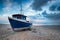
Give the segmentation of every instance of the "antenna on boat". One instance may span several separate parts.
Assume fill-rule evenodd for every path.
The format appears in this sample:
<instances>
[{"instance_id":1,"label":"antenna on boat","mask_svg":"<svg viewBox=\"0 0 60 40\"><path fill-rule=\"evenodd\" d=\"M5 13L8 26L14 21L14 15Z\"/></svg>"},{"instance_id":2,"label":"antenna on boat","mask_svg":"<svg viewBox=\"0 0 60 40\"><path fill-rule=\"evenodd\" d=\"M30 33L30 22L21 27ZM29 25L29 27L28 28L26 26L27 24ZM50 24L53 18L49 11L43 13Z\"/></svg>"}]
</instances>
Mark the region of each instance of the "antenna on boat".
<instances>
[{"instance_id":1,"label":"antenna on boat","mask_svg":"<svg viewBox=\"0 0 60 40\"><path fill-rule=\"evenodd\" d=\"M21 1L20 8L20 13L23 14L23 9L22 7L23 5Z\"/></svg>"},{"instance_id":2,"label":"antenna on boat","mask_svg":"<svg viewBox=\"0 0 60 40\"><path fill-rule=\"evenodd\" d=\"M21 7L20 11L22 15L22 2L20 7Z\"/></svg>"}]
</instances>

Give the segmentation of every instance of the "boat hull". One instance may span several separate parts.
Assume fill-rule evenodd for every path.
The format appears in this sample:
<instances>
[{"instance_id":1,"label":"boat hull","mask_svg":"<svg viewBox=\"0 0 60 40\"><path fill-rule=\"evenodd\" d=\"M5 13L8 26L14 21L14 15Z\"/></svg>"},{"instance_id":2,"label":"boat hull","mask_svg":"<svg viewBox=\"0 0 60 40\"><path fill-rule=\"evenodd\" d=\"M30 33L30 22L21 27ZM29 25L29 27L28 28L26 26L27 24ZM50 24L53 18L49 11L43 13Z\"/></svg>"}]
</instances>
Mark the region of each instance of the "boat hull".
<instances>
[{"instance_id":1,"label":"boat hull","mask_svg":"<svg viewBox=\"0 0 60 40\"><path fill-rule=\"evenodd\" d=\"M24 29L31 28L32 23L28 22L20 21L21 20L16 20L12 18L8 17L10 23L12 28L14 29L12 30L20 30Z\"/></svg>"}]
</instances>

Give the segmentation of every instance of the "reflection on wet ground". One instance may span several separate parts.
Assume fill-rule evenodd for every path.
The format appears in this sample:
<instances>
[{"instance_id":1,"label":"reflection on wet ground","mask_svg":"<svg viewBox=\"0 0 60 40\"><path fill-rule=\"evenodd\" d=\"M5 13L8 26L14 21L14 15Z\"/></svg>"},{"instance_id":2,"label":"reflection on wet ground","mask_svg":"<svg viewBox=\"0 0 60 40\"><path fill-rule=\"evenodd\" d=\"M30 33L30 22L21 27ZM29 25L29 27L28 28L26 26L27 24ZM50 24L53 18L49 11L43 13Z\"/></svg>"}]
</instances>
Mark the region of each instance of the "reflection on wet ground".
<instances>
[{"instance_id":1,"label":"reflection on wet ground","mask_svg":"<svg viewBox=\"0 0 60 40\"><path fill-rule=\"evenodd\" d=\"M35 26L32 26L30 31L25 30L27 31L14 32L11 27L10 25L6 24L1 24L0 27L0 40L60 40L60 25L43 25L37 26L39 25Z\"/></svg>"}]
</instances>

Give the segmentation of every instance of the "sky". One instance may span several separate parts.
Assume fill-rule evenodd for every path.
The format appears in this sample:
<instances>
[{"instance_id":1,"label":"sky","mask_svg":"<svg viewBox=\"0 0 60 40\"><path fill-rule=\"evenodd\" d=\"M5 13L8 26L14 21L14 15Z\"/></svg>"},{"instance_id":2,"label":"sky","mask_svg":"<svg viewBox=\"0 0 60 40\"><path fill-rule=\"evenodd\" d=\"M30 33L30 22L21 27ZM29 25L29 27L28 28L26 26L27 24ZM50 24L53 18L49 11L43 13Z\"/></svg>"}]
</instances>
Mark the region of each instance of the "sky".
<instances>
[{"instance_id":1,"label":"sky","mask_svg":"<svg viewBox=\"0 0 60 40\"><path fill-rule=\"evenodd\" d=\"M57 25L59 25L60 23L60 7L59 3L60 5L60 0L0 0L0 24L9 24L8 17L8 16L12 16L14 14L21 14L20 10L21 8L21 3L22 5L22 10L23 8L22 14L26 15L27 17L28 15L27 20L29 20L34 24L40 24L38 25L42 24L46 25L44 24L49 24L54 25L52 24ZM33 20L34 20L34 21L33 22Z\"/></svg>"}]
</instances>

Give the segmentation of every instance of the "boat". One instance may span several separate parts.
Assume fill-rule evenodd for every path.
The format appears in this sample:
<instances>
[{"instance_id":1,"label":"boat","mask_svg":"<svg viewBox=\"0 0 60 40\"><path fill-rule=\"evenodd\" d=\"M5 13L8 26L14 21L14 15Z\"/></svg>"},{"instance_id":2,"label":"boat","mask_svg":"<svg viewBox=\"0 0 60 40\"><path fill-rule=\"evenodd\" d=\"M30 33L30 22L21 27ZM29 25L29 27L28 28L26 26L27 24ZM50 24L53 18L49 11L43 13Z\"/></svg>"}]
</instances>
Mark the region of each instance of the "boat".
<instances>
[{"instance_id":1,"label":"boat","mask_svg":"<svg viewBox=\"0 0 60 40\"><path fill-rule=\"evenodd\" d=\"M31 28L32 24L31 22L26 20L27 16L24 15L22 7L22 1L20 7L21 8L20 11L22 13L18 14L13 14L12 17L8 17L8 19L13 30L21 30Z\"/></svg>"},{"instance_id":2,"label":"boat","mask_svg":"<svg viewBox=\"0 0 60 40\"><path fill-rule=\"evenodd\" d=\"M26 20L26 18L27 16L20 14L15 14L13 15L11 16L13 17L8 17L10 23L13 30L21 30L31 28L32 23Z\"/></svg>"}]
</instances>

